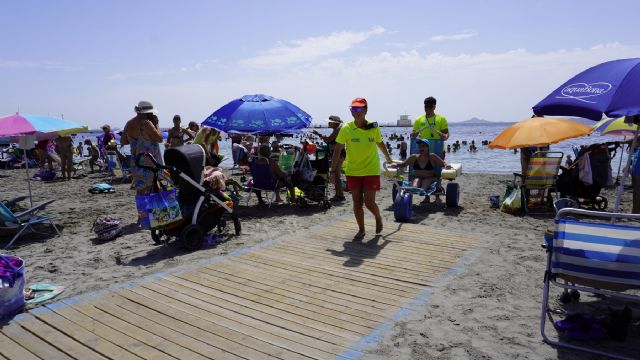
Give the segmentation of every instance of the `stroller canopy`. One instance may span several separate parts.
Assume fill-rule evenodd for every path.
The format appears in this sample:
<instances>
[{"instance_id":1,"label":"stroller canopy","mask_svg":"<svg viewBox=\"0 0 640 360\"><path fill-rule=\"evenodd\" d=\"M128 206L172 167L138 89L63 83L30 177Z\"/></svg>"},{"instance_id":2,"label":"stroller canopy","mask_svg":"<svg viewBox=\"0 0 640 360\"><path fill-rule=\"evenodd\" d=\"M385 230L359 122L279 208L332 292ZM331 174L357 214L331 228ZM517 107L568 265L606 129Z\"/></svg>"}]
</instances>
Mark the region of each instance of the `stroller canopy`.
<instances>
[{"instance_id":1,"label":"stroller canopy","mask_svg":"<svg viewBox=\"0 0 640 360\"><path fill-rule=\"evenodd\" d=\"M164 153L164 159L165 165L175 167L189 177L202 186L203 180L203 175L205 163L205 156L204 149L199 145L189 144L182 146L166 149Z\"/></svg>"}]
</instances>

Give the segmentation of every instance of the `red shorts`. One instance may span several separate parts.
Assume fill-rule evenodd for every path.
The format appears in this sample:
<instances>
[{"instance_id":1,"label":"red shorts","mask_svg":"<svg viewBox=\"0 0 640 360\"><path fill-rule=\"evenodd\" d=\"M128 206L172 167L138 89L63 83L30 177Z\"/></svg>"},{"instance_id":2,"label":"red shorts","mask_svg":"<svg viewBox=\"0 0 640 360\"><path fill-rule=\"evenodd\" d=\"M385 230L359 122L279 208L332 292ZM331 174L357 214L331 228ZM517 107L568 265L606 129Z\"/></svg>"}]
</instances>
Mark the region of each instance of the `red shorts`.
<instances>
[{"instance_id":1,"label":"red shorts","mask_svg":"<svg viewBox=\"0 0 640 360\"><path fill-rule=\"evenodd\" d=\"M362 189L365 191L376 191L380 190L380 176L376 175L377 176L347 176L347 190L352 191L356 191Z\"/></svg>"}]
</instances>

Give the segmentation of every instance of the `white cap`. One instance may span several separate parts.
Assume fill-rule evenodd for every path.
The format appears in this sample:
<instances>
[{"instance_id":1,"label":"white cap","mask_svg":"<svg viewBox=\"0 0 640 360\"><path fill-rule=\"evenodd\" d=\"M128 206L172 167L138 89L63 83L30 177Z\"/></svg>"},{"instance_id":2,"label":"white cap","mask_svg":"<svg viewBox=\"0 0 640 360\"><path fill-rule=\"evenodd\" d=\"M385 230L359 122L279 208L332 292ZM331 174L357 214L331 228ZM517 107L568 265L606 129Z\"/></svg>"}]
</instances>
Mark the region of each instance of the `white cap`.
<instances>
[{"instance_id":1,"label":"white cap","mask_svg":"<svg viewBox=\"0 0 640 360\"><path fill-rule=\"evenodd\" d=\"M157 112L152 103L148 101L140 101L136 107L135 108L135 112L141 114L148 113L152 113L157 116Z\"/></svg>"}]
</instances>

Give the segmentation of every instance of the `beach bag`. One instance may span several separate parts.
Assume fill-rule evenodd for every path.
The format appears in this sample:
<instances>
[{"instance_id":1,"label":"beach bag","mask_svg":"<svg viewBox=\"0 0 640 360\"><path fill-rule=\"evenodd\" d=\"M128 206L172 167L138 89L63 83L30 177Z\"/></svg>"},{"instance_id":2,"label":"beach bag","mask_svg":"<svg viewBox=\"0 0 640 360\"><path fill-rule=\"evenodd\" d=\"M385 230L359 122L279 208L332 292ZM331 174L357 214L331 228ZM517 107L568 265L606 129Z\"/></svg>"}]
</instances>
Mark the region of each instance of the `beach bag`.
<instances>
[{"instance_id":1,"label":"beach bag","mask_svg":"<svg viewBox=\"0 0 640 360\"><path fill-rule=\"evenodd\" d=\"M523 200L524 195L522 191L521 187L508 187L507 192L503 201L500 207L501 211L512 214L517 214L522 213L524 201Z\"/></svg>"},{"instance_id":2,"label":"beach bag","mask_svg":"<svg viewBox=\"0 0 640 360\"><path fill-rule=\"evenodd\" d=\"M0 254L0 319L6 318L14 315L22 310L24 306L24 288L25 284L24 273L24 261L18 257Z\"/></svg>"},{"instance_id":3,"label":"beach bag","mask_svg":"<svg viewBox=\"0 0 640 360\"><path fill-rule=\"evenodd\" d=\"M115 238L121 234L123 230L120 221L116 218L112 216L108 215L101 215L96 218L93 225L92 230L96 235L97 239L101 241L106 241L111 240Z\"/></svg>"},{"instance_id":4,"label":"beach bag","mask_svg":"<svg viewBox=\"0 0 640 360\"><path fill-rule=\"evenodd\" d=\"M301 161L300 171L299 172L302 179L307 182L313 182L317 172L316 170L312 168L311 163L308 156L307 155L303 155L303 157Z\"/></svg>"},{"instance_id":5,"label":"beach bag","mask_svg":"<svg viewBox=\"0 0 640 360\"><path fill-rule=\"evenodd\" d=\"M290 173L293 172L295 158L295 154L293 152L289 151L284 151L280 154L278 164L281 170L286 173Z\"/></svg>"},{"instance_id":6,"label":"beach bag","mask_svg":"<svg viewBox=\"0 0 640 360\"><path fill-rule=\"evenodd\" d=\"M145 195L136 195L135 199L141 226L148 229L155 229L182 220L182 215L181 210L178 202L176 188L166 190L157 190Z\"/></svg>"},{"instance_id":7,"label":"beach bag","mask_svg":"<svg viewBox=\"0 0 640 360\"><path fill-rule=\"evenodd\" d=\"M585 153L582 157L580 157L578 161L579 173L579 178L585 185L589 185L593 184L593 178L590 159L589 153Z\"/></svg>"}]
</instances>

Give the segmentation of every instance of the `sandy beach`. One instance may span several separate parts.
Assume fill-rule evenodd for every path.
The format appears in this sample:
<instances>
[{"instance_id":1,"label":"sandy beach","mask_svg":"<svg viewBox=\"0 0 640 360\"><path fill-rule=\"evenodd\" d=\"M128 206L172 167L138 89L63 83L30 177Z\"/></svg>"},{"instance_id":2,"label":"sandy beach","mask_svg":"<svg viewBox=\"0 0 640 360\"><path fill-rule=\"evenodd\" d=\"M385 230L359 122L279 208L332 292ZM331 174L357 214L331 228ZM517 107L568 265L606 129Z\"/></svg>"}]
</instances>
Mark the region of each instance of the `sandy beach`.
<instances>
[{"instance_id":1,"label":"sandy beach","mask_svg":"<svg viewBox=\"0 0 640 360\"><path fill-rule=\"evenodd\" d=\"M441 204L432 204L414 208L413 222L435 227L479 234L484 238L484 244L471 252L472 260L458 275L434 288L426 304L395 324L377 348L368 349L365 358L378 359L547 359L551 358L574 359L589 358L581 353L558 351L542 342L538 328L543 275L546 255L541 246L544 231L552 224L553 214L532 215L523 217L513 216L490 208L488 195L503 195L506 184L513 180L511 175L465 174L457 180L461 184L462 198L461 207L445 209ZM306 228L326 223L328 233L333 219L351 214L351 202L347 201L326 211L317 205L302 209L284 204L277 204L270 208L258 206L254 195L248 206L243 198L240 210L243 232L241 236L228 236L219 244L207 246L199 251L187 252L175 241L166 246L154 246L148 231L137 226L133 191L128 184L115 184L116 192L112 194L90 194L87 190L91 184L110 180L102 174L92 174L66 182L31 182L35 203L49 199L57 200L46 209L63 229L64 237L50 237L28 234L19 239L6 253L24 258L27 265L27 283L46 282L65 286L67 290L57 299L72 297L181 266L188 267L210 258L285 235L304 236ZM105 214L113 215L120 219L125 229L124 235L108 242L97 242L91 228L96 217ZM0 185L3 199L28 194L24 170L0 171ZM383 189L378 196L387 230L396 226L391 209L391 183L383 179ZM625 194L622 211L629 211L631 192ZM631 341L638 338L638 326L631 329ZM613 203L613 190L605 190L604 195Z\"/></svg>"}]
</instances>

